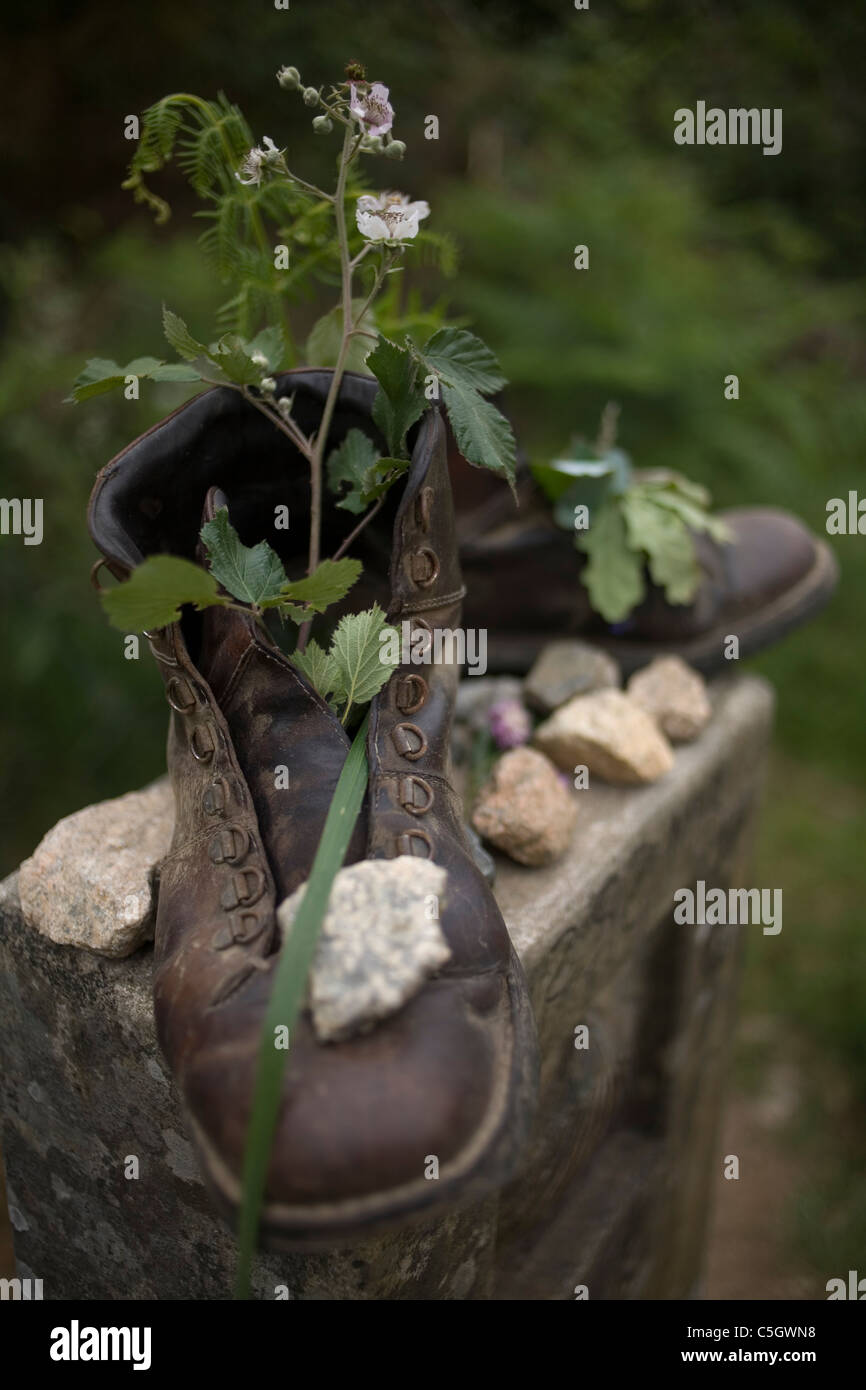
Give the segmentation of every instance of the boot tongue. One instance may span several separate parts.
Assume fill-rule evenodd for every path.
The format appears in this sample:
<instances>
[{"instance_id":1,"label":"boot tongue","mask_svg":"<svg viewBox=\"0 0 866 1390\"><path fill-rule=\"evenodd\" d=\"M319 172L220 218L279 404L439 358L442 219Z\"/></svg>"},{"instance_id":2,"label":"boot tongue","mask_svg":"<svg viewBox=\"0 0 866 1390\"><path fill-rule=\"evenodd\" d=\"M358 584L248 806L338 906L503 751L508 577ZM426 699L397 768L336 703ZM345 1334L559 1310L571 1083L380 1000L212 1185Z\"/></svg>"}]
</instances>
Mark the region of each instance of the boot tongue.
<instances>
[{"instance_id":1,"label":"boot tongue","mask_svg":"<svg viewBox=\"0 0 866 1390\"><path fill-rule=\"evenodd\" d=\"M255 620L251 615L231 609L214 607L203 610L202 619L201 642L198 666L219 702L238 663L251 642L256 630ZM220 488L213 486L207 492L201 518L202 525L213 519L217 511L228 506L228 499ZM196 561L206 569L210 568L204 543L199 539L196 549Z\"/></svg>"}]
</instances>

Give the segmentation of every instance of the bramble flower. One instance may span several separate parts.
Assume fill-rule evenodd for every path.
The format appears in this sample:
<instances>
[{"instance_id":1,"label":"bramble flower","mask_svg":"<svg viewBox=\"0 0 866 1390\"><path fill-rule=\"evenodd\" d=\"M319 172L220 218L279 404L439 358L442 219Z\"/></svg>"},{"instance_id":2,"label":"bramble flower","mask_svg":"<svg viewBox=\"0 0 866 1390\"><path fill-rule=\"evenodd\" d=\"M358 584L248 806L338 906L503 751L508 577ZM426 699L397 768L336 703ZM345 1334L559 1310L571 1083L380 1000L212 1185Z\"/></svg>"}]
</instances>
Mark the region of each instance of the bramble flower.
<instances>
[{"instance_id":1,"label":"bramble flower","mask_svg":"<svg viewBox=\"0 0 866 1390\"><path fill-rule=\"evenodd\" d=\"M529 713L517 699L503 699L493 703L488 710L488 723L492 737L498 748L507 749L518 747L527 743L532 733L532 723Z\"/></svg>"},{"instance_id":2,"label":"bramble flower","mask_svg":"<svg viewBox=\"0 0 866 1390\"><path fill-rule=\"evenodd\" d=\"M279 165L285 152L278 149L270 137L264 136L263 146L256 146L251 149L242 163L240 171L236 172L235 177L242 185L260 185L264 167ZM240 175L247 174L245 178Z\"/></svg>"},{"instance_id":3,"label":"bramble flower","mask_svg":"<svg viewBox=\"0 0 866 1390\"><path fill-rule=\"evenodd\" d=\"M427 201L410 202L409 196L395 192L386 192L379 195L362 195L358 200L356 211L356 221L359 231L368 241L377 242L393 241L400 242L413 238L417 235L420 221L429 216L430 210Z\"/></svg>"},{"instance_id":4,"label":"bramble flower","mask_svg":"<svg viewBox=\"0 0 866 1390\"><path fill-rule=\"evenodd\" d=\"M389 89L381 83L374 83L368 88L362 88L353 81L350 85L350 113L369 135L381 135L386 133L393 127L394 111L389 101Z\"/></svg>"}]
</instances>

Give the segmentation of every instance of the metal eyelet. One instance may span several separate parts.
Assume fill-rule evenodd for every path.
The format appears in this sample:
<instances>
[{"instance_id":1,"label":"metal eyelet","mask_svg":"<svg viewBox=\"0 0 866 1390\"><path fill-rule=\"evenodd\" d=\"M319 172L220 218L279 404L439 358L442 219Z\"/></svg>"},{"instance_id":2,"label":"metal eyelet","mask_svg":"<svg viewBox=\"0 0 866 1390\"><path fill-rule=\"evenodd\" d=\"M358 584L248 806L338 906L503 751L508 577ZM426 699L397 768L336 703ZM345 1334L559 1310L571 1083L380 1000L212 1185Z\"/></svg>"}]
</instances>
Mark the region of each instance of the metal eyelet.
<instances>
[{"instance_id":1,"label":"metal eyelet","mask_svg":"<svg viewBox=\"0 0 866 1390\"><path fill-rule=\"evenodd\" d=\"M244 946L249 944L259 937L265 925L264 920L260 920L255 913L239 913L232 921L231 927L235 944Z\"/></svg>"},{"instance_id":2,"label":"metal eyelet","mask_svg":"<svg viewBox=\"0 0 866 1390\"><path fill-rule=\"evenodd\" d=\"M402 807L412 815L419 816L426 814L431 809L434 799L434 793L430 784L423 779L415 775L408 775L401 778L399 786L399 800Z\"/></svg>"},{"instance_id":3,"label":"metal eyelet","mask_svg":"<svg viewBox=\"0 0 866 1390\"><path fill-rule=\"evenodd\" d=\"M225 778L220 777L215 779L205 790L202 797L203 810L210 816L221 816L225 814L229 798L229 789Z\"/></svg>"},{"instance_id":4,"label":"metal eyelet","mask_svg":"<svg viewBox=\"0 0 866 1390\"><path fill-rule=\"evenodd\" d=\"M415 501L415 518L420 529L426 534L429 530L434 494L433 489L426 485L420 491Z\"/></svg>"},{"instance_id":5,"label":"metal eyelet","mask_svg":"<svg viewBox=\"0 0 866 1390\"><path fill-rule=\"evenodd\" d=\"M195 694L189 682L183 676L172 676L166 684L165 689L165 696L172 709L181 714L187 714L193 711L197 706Z\"/></svg>"},{"instance_id":6,"label":"metal eyelet","mask_svg":"<svg viewBox=\"0 0 866 1390\"><path fill-rule=\"evenodd\" d=\"M250 847L250 835L243 827L235 825L228 825L220 828L208 844L208 855L212 862L216 864L224 863L233 865L242 862Z\"/></svg>"},{"instance_id":7,"label":"metal eyelet","mask_svg":"<svg viewBox=\"0 0 866 1390\"><path fill-rule=\"evenodd\" d=\"M439 559L435 552L429 547L421 547L410 556L410 576L415 585L420 588L429 588L436 580L440 571L440 564Z\"/></svg>"},{"instance_id":8,"label":"metal eyelet","mask_svg":"<svg viewBox=\"0 0 866 1390\"><path fill-rule=\"evenodd\" d=\"M422 830L412 830L403 833L397 837L395 842L398 854L431 859L433 855L433 845L430 836ZM416 850L415 845L424 846Z\"/></svg>"},{"instance_id":9,"label":"metal eyelet","mask_svg":"<svg viewBox=\"0 0 866 1390\"><path fill-rule=\"evenodd\" d=\"M189 746L193 757L200 763L208 763L213 757L216 750L216 743L212 726L208 724L195 725L192 733Z\"/></svg>"},{"instance_id":10,"label":"metal eyelet","mask_svg":"<svg viewBox=\"0 0 866 1390\"><path fill-rule=\"evenodd\" d=\"M396 725L392 731L392 741L397 752L400 756L409 761L415 761L419 759L427 752L428 742L424 732L416 725L409 722L403 722Z\"/></svg>"},{"instance_id":11,"label":"metal eyelet","mask_svg":"<svg viewBox=\"0 0 866 1390\"><path fill-rule=\"evenodd\" d=\"M218 928L211 941L211 948L218 951L230 948L235 945L244 946L250 944L260 936L265 924L255 913L240 913Z\"/></svg>"},{"instance_id":12,"label":"metal eyelet","mask_svg":"<svg viewBox=\"0 0 866 1390\"><path fill-rule=\"evenodd\" d=\"M242 870L234 875L222 893L220 901L223 908L230 913L237 908L251 906L264 894L266 879L262 869L254 866Z\"/></svg>"},{"instance_id":13,"label":"metal eyelet","mask_svg":"<svg viewBox=\"0 0 866 1390\"><path fill-rule=\"evenodd\" d=\"M426 701L428 693L428 686L426 680L419 675L412 673L398 677L395 687L395 704L402 714L412 714L421 709Z\"/></svg>"}]
</instances>

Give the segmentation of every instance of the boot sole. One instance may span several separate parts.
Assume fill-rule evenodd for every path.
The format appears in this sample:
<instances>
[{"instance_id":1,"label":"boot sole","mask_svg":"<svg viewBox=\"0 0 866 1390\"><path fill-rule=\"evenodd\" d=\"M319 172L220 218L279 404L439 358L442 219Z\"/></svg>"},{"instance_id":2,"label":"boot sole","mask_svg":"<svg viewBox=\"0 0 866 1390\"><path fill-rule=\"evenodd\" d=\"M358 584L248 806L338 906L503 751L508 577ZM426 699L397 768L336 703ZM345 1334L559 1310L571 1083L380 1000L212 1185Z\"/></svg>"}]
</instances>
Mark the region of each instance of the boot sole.
<instances>
[{"instance_id":1,"label":"boot sole","mask_svg":"<svg viewBox=\"0 0 866 1390\"><path fill-rule=\"evenodd\" d=\"M463 1151L441 1170L438 1180L420 1178L396 1188L335 1202L305 1205L265 1204L261 1214L258 1249L279 1253L329 1248L359 1243L388 1230L434 1218L487 1196L513 1177L530 1131L537 1089L538 1059L534 1017L522 968L513 948L507 973L509 1016L513 1020L511 1056L498 1073L489 1118ZM223 1217L236 1229L242 1186L191 1116L187 1117L206 1183Z\"/></svg>"},{"instance_id":2,"label":"boot sole","mask_svg":"<svg viewBox=\"0 0 866 1390\"><path fill-rule=\"evenodd\" d=\"M710 675L731 665L723 653L725 638L732 633L739 637L739 657L752 655L772 644L822 610L832 595L838 580L838 564L828 545L820 540L815 540L816 557L812 567L800 581L775 599L739 620L733 616L696 637L683 641L635 641L606 634L524 633L503 635L489 634L488 667L494 673L525 674L543 649L552 641L580 637L614 656L626 677L661 655L677 655L694 668Z\"/></svg>"}]
</instances>

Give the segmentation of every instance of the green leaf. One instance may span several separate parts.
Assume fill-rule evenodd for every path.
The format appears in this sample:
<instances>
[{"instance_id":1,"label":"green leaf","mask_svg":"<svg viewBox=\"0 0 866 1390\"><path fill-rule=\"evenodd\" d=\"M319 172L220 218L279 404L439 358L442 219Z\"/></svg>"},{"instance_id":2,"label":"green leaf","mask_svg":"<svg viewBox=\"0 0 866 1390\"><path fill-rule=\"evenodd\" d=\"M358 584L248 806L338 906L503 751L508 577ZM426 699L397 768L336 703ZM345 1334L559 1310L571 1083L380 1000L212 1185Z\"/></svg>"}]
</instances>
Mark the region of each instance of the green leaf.
<instances>
[{"instance_id":1,"label":"green leaf","mask_svg":"<svg viewBox=\"0 0 866 1390\"><path fill-rule=\"evenodd\" d=\"M287 579L282 562L265 540L250 548L244 546L230 522L227 507L217 510L215 517L201 528L201 536L207 547L211 572L218 582L235 598L259 608L271 600L281 601L281 590Z\"/></svg>"},{"instance_id":2,"label":"green leaf","mask_svg":"<svg viewBox=\"0 0 866 1390\"><path fill-rule=\"evenodd\" d=\"M588 593L593 608L609 623L621 622L646 595L642 556L629 548L625 522L617 499L610 499L595 515L588 530L578 535L575 545L589 557L580 577Z\"/></svg>"},{"instance_id":3,"label":"green leaf","mask_svg":"<svg viewBox=\"0 0 866 1390\"><path fill-rule=\"evenodd\" d=\"M208 359L215 363L228 380L237 385L251 385L259 383L265 374L260 366L252 361L242 339L235 334L226 334L217 343L207 350Z\"/></svg>"},{"instance_id":4,"label":"green leaf","mask_svg":"<svg viewBox=\"0 0 866 1390\"><path fill-rule=\"evenodd\" d=\"M110 359L89 359L85 367L76 379L67 401L79 403L124 386L128 376L133 375L141 379L149 379L155 381L192 382L204 380L200 372L182 363L166 363L152 357L142 357L133 360L123 368Z\"/></svg>"},{"instance_id":5,"label":"green leaf","mask_svg":"<svg viewBox=\"0 0 866 1390\"><path fill-rule=\"evenodd\" d=\"M422 353L425 360L444 380L455 386L471 387L485 395L489 395L501 390L506 384L495 355L478 337L462 329L443 328L433 335L423 348Z\"/></svg>"},{"instance_id":6,"label":"green leaf","mask_svg":"<svg viewBox=\"0 0 866 1390\"><path fill-rule=\"evenodd\" d=\"M366 365L379 381L380 387L372 407L372 418L386 439L391 453L397 455L403 453L406 432L422 414L426 404L423 390L417 385L418 361L408 350L401 348L380 335L377 346L367 358Z\"/></svg>"},{"instance_id":7,"label":"green leaf","mask_svg":"<svg viewBox=\"0 0 866 1390\"><path fill-rule=\"evenodd\" d=\"M283 942L268 1005L263 1020L257 1070L246 1142L238 1232L239 1254L235 1297L247 1299L250 1295L250 1278L272 1144L280 1108L284 1068L292 1050L274 1047L275 1029L287 1026L291 1045L294 1026L304 1000L313 955L335 877L342 864L360 812L368 780L366 745L368 721L366 717L356 734L337 783L305 891L292 927Z\"/></svg>"},{"instance_id":8,"label":"green leaf","mask_svg":"<svg viewBox=\"0 0 866 1390\"><path fill-rule=\"evenodd\" d=\"M372 608L361 613L347 615L342 618L333 636L330 653L335 664L338 678L334 693L339 702L345 704L343 723L352 705L364 703L372 699L388 679L395 664L382 659L385 653L381 638L383 633L399 641L397 630L387 625L384 612L375 603Z\"/></svg>"},{"instance_id":9,"label":"green leaf","mask_svg":"<svg viewBox=\"0 0 866 1390\"><path fill-rule=\"evenodd\" d=\"M198 609L226 603L226 599L218 593L216 579L204 569L183 558L167 555L157 555L148 558L132 572L131 579L101 594L101 602L113 626L125 632L158 629L180 620L180 605L191 602Z\"/></svg>"},{"instance_id":10,"label":"green leaf","mask_svg":"<svg viewBox=\"0 0 866 1390\"><path fill-rule=\"evenodd\" d=\"M207 347L195 339L190 332L184 320L163 305L162 313L164 334L171 347L177 352L179 356L189 361L193 361L203 355L207 355Z\"/></svg>"},{"instance_id":11,"label":"green leaf","mask_svg":"<svg viewBox=\"0 0 866 1390\"><path fill-rule=\"evenodd\" d=\"M447 384L442 381L442 392L456 440L461 453L471 464L489 469L505 477L515 495L516 449L514 437L510 424L500 412L473 388Z\"/></svg>"},{"instance_id":12,"label":"green leaf","mask_svg":"<svg viewBox=\"0 0 866 1390\"><path fill-rule=\"evenodd\" d=\"M644 491L646 496L659 506L675 512L692 531L705 532L719 543L729 543L732 539L730 528L719 518L713 516L704 509L704 505L696 503L683 494L681 489L646 485Z\"/></svg>"},{"instance_id":13,"label":"green leaf","mask_svg":"<svg viewBox=\"0 0 866 1390\"><path fill-rule=\"evenodd\" d=\"M305 352L308 364L313 367L331 367L336 365L342 341L343 329L342 306L338 305L317 321L310 333ZM345 369L369 374L365 361L369 351L369 340L359 336L351 339L344 365ZM362 299L353 299L351 308L353 322L357 326L357 321L366 301ZM363 327L373 332L375 325L372 313L368 310L364 317Z\"/></svg>"},{"instance_id":14,"label":"green leaf","mask_svg":"<svg viewBox=\"0 0 866 1390\"><path fill-rule=\"evenodd\" d=\"M658 505L638 490L631 490L623 496L621 506L631 549L641 548L646 554L651 578L655 584L664 589L667 600L673 604L686 604L693 599L700 583L701 571L696 557L694 541L681 517L672 511Z\"/></svg>"},{"instance_id":15,"label":"green leaf","mask_svg":"<svg viewBox=\"0 0 866 1390\"><path fill-rule=\"evenodd\" d=\"M279 326L269 326L262 330L252 339L245 343L246 353L251 357L255 354L260 354L266 358L269 374L274 374L284 369L288 355L284 336L282 330Z\"/></svg>"},{"instance_id":16,"label":"green leaf","mask_svg":"<svg viewBox=\"0 0 866 1390\"><path fill-rule=\"evenodd\" d=\"M340 446L332 451L326 464L329 489L339 497L342 486L348 483L348 490L335 505L356 514L363 512L367 504L363 496L363 486L366 475L377 459L377 451L368 436L357 427L349 430Z\"/></svg>"},{"instance_id":17,"label":"green leaf","mask_svg":"<svg viewBox=\"0 0 866 1390\"><path fill-rule=\"evenodd\" d=\"M327 701L333 692L339 680L337 669L332 657L314 640L310 640L304 653L296 651L290 658L292 662L322 698Z\"/></svg>"},{"instance_id":18,"label":"green leaf","mask_svg":"<svg viewBox=\"0 0 866 1390\"><path fill-rule=\"evenodd\" d=\"M660 469L641 470L635 481L642 486L670 489L688 499L695 505L703 509L709 508L712 499L707 488L672 470Z\"/></svg>"},{"instance_id":19,"label":"green leaf","mask_svg":"<svg viewBox=\"0 0 866 1390\"><path fill-rule=\"evenodd\" d=\"M378 459L367 471L364 478L362 488L362 495L365 505L385 494L401 475L407 471L410 466L409 460L404 459L385 457Z\"/></svg>"},{"instance_id":20,"label":"green leaf","mask_svg":"<svg viewBox=\"0 0 866 1390\"><path fill-rule=\"evenodd\" d=\"M273 606L277 601L281 606L290 601L305 604L306 608L291 609L289 615L297 621L303 621L312 613L322 613L332 604L343 598L360 576L362 569L361 562L348 556L337 560L327 559L321 562L310 576L297 580L288 580L282 585L278 600L268 600L262 606Z\"/></svg>"}]
</instances>

